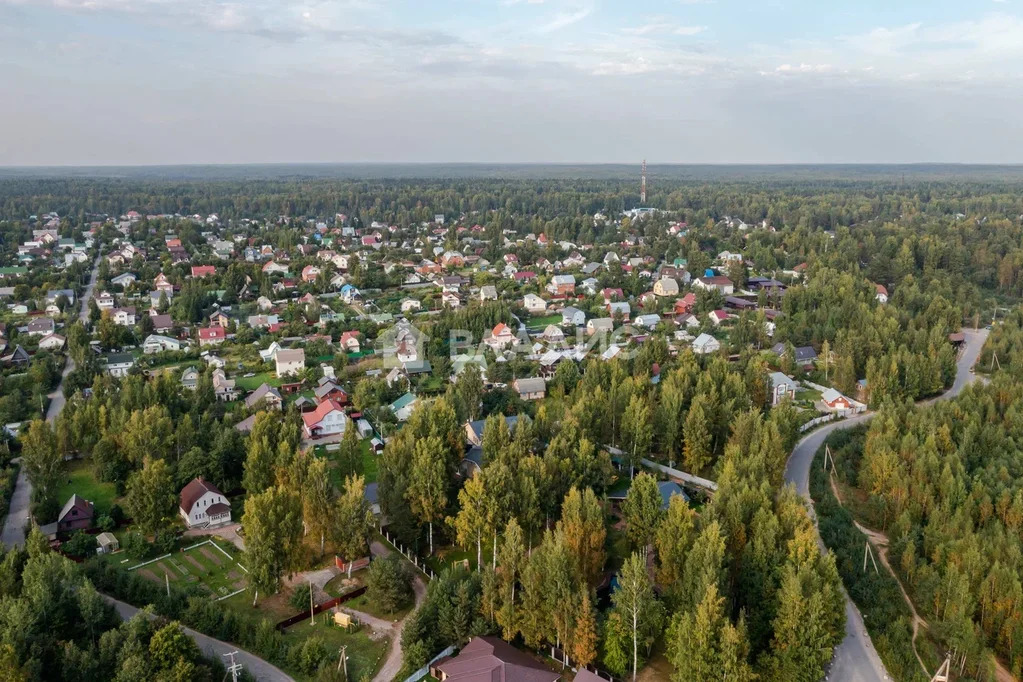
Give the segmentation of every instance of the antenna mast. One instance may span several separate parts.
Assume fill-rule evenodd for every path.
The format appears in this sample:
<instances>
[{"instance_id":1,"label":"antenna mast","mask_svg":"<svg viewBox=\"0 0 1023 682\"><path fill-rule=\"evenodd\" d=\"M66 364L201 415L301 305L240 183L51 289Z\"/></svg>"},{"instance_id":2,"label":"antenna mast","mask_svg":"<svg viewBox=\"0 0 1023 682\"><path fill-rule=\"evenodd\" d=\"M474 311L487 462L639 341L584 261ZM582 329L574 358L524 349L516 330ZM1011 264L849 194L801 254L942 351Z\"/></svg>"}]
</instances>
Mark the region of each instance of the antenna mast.
<instances>
[{"instance_id":1,"label":"antenna mast","mask_svg":"<svg viewBox=\"0 0 1023 682\"><path fill-rule=\"evenodd\" d=\"M641 180L641 184L640 199L641 203L645 203L647 194L646 187L647 189L647 169L646 160L644 159L642 163Z\"/></svg>"}]
</instances>

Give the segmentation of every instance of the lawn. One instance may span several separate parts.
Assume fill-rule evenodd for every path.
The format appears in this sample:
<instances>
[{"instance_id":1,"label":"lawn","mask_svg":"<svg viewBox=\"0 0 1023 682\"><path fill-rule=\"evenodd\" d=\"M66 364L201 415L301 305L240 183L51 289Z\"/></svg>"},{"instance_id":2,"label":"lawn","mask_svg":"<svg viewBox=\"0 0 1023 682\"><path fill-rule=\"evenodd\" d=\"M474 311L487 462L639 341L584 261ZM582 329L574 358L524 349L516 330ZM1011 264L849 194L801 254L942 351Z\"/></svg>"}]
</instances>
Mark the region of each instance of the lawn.
<instances>
[{"instance_id":1,"label":"lawn","mask_svg":"<svg viewBox=\"0 0 1023 682\"><path fill-rule=\"evenodd\" d=\"M362 439L359 443L362 461L362 472L366 484L375 483L378 477L378 462L379 456L374 453L371 447L370 439ZM332 463L330 475L332 481L339 490L343 488L344 482L339 471L336 466L337 450L327 450L325 446L315 446L314 451L317 456L323 457Z\"/></svg>"},{"instance_id":2,"label":"lawn","mask_svg":"<svg viewBox=\"0 0 1023 682\"><path fill-rule=\"evenodd\" d=\"M317 615L315 626L306 620L287 629L283 640L289 645L313 636L322 639L333 653L335 666L339 658L339 652L342 646L346 647L348 679L353 680L371 679L382 663L389 648L390 640L386 636L374 634L368 626L363 626L352 632L347 632L343 629L333 625L326 612Z\"/></svg>"},{"instance_id":3,"label":"lawn","mask_svg":"<svg viewBox=\"0 0 1023 682\"><path fill-rule=\"evenodd\" d=\"M70 498L72 494L76 494L94 504L94 519L108 513L118 497L116 487L113 483L102 482L97 479L88 460L77 460L70 463L66 477L58 491L58 501L62 505Z\"/></svg>"},{"instance_id":4,"label":"lawn","mask_svg":"<svg viewBox=\"0 0 1023 682\"><path fill-rule=\"evenodd\" d=\"M411 610L411 605L392 613L384 611L372 600L365 593L356 598L344 603L344 607L359 611L381 619L396 622L402 620Z\"/></svg>"},{"instance_id":5,"label":"lawn","mask_svg":"<svg viewBox=\"0 0 1023 682\"><path fill-rule=\"evenodd\" d=\"M563 316L560 314L554 314L538 317L530 317L525 321L528 327L533 328L538 328L543 329L552 324L560 326L563 320Z\"/></svg>"},{"instance_id":6,"label":"lawn","mask_svg":"<svg viewBox=\"0 0 1023 682\"><path fill-rule=\"evenodd\" d=\"M471 551L462 549L455 547L450 547L446 548L436 548L434 554L425 558L425 562L433 572L438 574L453 564L468 561L468 566L470 570L475 570L476 566L476 551L474 547ZM486 563L491 555L488 549L488 545L484 540L482 551L483 562Z\"/></svg>"},{"instance_id":7,"label":"lawn","mask_svg":"<svg viewBox=\"0 0 1023 682\"><path fill-rule=\"evenodd\" d=\"M264 383L277 387L284 383L274 375L276 374L269 372L257 373L250 377L240 376L235 377L237 387L249 391L254 390Z\"/></svg>"}]
</instances>

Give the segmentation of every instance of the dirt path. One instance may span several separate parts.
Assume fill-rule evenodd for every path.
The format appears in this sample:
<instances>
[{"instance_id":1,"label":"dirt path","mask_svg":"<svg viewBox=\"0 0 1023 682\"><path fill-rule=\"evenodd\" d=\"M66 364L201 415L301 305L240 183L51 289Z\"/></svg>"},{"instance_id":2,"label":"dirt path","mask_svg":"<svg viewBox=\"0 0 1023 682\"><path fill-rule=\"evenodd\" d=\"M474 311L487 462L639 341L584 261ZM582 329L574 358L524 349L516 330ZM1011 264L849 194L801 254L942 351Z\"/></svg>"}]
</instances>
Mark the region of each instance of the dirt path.
<instances>
[{"instance_id":1,"label":"dirt path","mask_svg":"<svg viewBox=\"0 0 1023 682\"><path fill-rule=\"evenodd\" d=\"M402 666L401 635L404 625L409 616L396 624L386 623L392 634L392 640L384 663L380 670L373 679L373 682L390 682L396 678ZM415 604L417 608L425 600L426 590L426 584L417 569L413 586L415 594ZM375 556L381 557L389 554L393 551L381 542L375 540L371 545L371 553ZM369 621L373 617L363 614L359 617L364 617Z\"/></svg>"},{"instance_id":2,"label":"dirt path","mask_svg":"<svg viewBox=\"0 0 1023 682\"><path fill-rule=\"evenodd\" d=\"M888 558L889 540L885 534L866 528L854 519L853 523L868 539L876 551L877 556L886 569L895 580L906 603L910 608L912 616L912 633L911 644L915 655L926 676L931 676L916 647L916 642L920 627L928 628L927 622L919 616L912 601L900 580L890 564ZM840 505L844 506L843 500L836 483L833 471L829 476L829 480L833 494Z\"/></svg>"}]
</instances>

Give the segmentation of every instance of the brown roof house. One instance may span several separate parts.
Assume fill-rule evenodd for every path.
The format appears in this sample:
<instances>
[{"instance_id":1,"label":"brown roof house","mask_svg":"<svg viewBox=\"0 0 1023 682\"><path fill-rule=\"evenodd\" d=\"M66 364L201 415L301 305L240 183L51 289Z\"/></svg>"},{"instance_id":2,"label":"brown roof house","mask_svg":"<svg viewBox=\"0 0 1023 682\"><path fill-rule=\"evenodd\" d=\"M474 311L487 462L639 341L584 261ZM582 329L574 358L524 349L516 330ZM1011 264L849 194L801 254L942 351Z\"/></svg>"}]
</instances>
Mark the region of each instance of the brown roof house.
<instances>
[{"instance_id":1,"label":"brown roof house","mask_svg":"<svg viewBox=\"0 0 1023 682\"><path fill-rule=\"evenodd\" d=\"M441 681L462 682L555 682L561 678L560 674L547 669L527 654L496 637L474 637L455 657L439 662L432 666L431 673Z\"/></svg>"},{"instance_id":2,"label":"brown roof house","mask_svg":"<svg viewBox=\"0 0 1023 682\"><path fill-rule=\"evenodd\" d=\"M57 521L59 531L67 531L91 528L94 514L94 504L74 493L62 508Z\"/></svg>"},{"instance_id":3,"label":"brown roof house","mask_svg":"<svg viewBox=\"0 0 1023 682\"><path fill-rule=\"evenodd\" d=\"M205 527L229 523L231 519L230 503L224 494L211 483L206 481L201 477L196 477L181 490L179 510L188 528Z\"/></svg>"}]
</instances>

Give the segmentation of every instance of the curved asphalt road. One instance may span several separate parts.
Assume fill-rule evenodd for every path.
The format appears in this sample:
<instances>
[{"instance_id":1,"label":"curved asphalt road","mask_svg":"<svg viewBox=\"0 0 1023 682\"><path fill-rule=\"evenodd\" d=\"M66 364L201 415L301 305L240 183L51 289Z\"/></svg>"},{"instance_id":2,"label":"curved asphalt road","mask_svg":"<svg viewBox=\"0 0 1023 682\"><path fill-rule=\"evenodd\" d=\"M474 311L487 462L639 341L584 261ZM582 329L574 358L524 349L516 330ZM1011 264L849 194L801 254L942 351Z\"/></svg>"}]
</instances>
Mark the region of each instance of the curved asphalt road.
<instances>
[{"instance_id":1,"label":"curved asphalt road","mask_svg":"<svg viewBox=\"0 0 1023 682\"><path fill-rule=\"evenodd\" d=\"M827 678L841 682L881 682L891 679L884 667L871 642L860 613L846 594L846 636L835 650ZM810 507L811 518L813 510L808 488L809 473L815 454L830 433L869 421L875 415L867 413L843 421L831 423L814 431L798 442L788 461L785 474L785 482L794 484L798 493L805 498ZM965 345L957 361L957 371L953 386L936 400L949 399L957 395L976 378L970 371L977 359L988 335L988 330L963 330L966 337ZM818 534L818 543L825 550Z\"/></svg>"}]
</instances>

